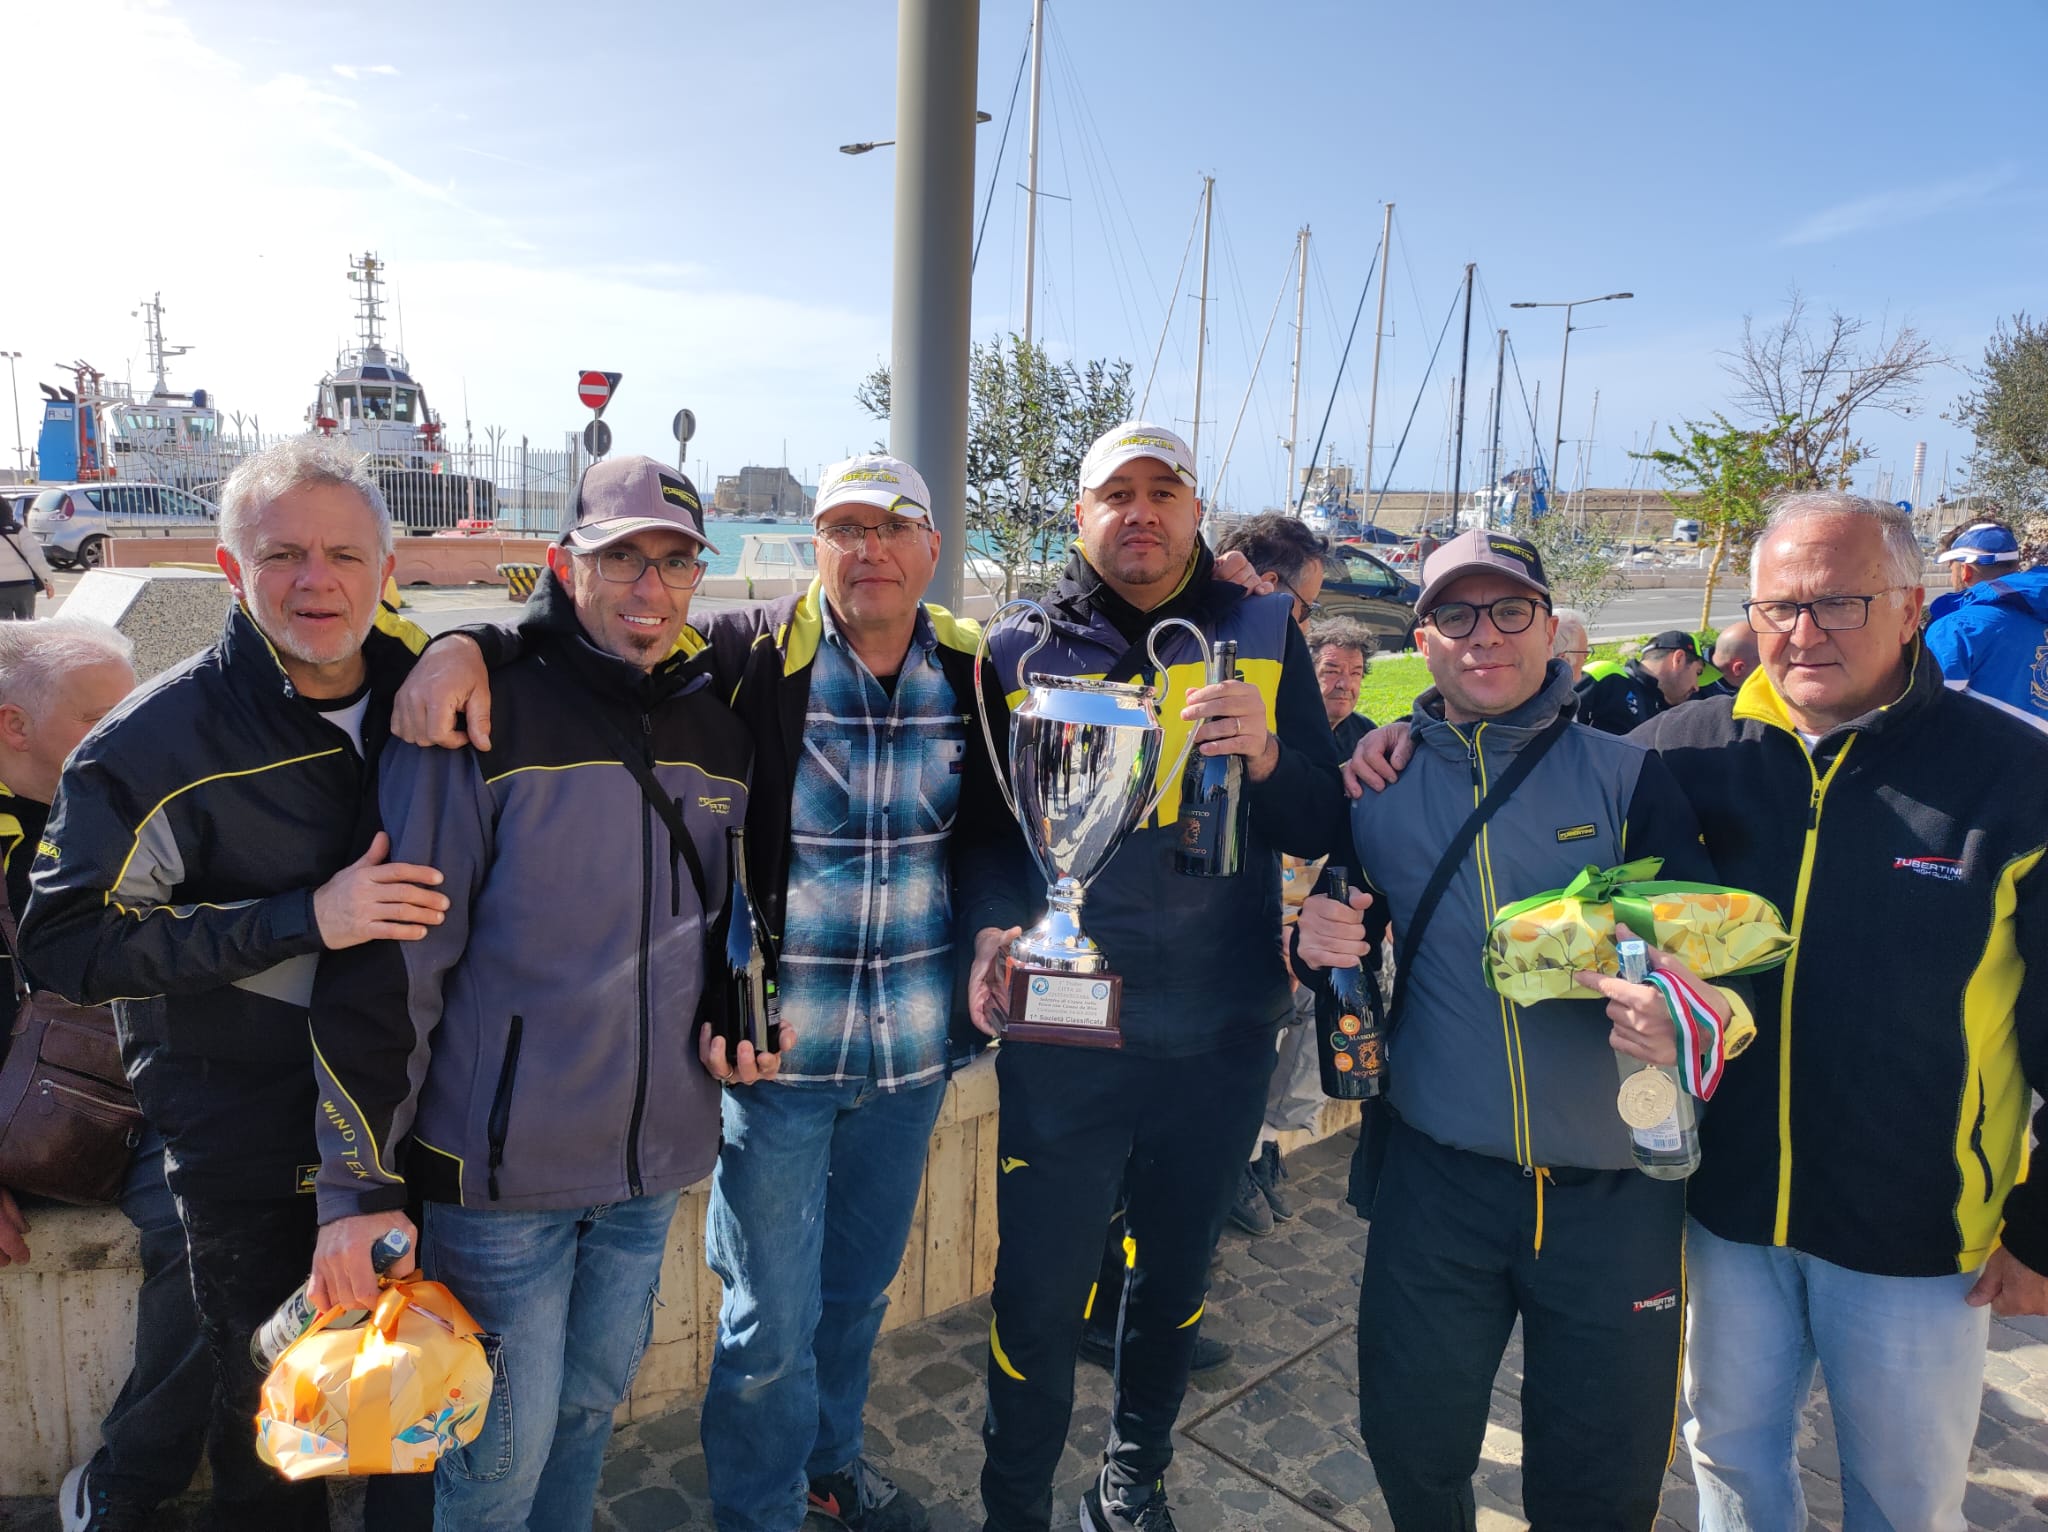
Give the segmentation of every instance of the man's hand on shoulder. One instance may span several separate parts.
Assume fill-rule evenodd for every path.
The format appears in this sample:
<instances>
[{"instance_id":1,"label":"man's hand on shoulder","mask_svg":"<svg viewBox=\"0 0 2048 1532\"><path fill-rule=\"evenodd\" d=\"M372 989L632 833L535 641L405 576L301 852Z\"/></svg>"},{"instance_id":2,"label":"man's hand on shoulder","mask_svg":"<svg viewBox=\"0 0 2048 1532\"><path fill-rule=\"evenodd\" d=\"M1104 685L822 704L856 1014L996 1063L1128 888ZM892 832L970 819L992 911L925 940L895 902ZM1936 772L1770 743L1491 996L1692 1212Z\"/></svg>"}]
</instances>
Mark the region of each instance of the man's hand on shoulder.
<instances>
[{"instance_id":1,"label":"man's hand on shoulder","mask_svg":"<svg viewBox=\"0 0 2048 1532\"><path fill-rule=\"evenodd\" d=\"M1994 1314L2002 1318L2048 1315L2048 1275L2032 1270L2001 1246L1993 1251L1966 1300L1973 1308L1990 1304Z\"/></svg>"},{"instance_id":2,"label":"man's hand on shoulder","mask_svg":"<svg viewBox=\"0 0 2048 1532\"><path fill-rule=\"evenodd\" d=\"M491 696L488 670L478 644L466 635L457 633L438 639L424 650L394 699L391 729L395 738L420 747L459 748L467 744L481 751L489 751Z\"/></svg>"},{"instance_id":3,"label":"man's hand on shoulder","mask_svg":"<svg viewBox=\"0 0 2048 1532\"><path fill-rule=\"evenodd\" d=\"M379 830L367 852L316 890L313 898L315 921L323 946L332 951L380 939L421 940L429 927L441 924L450 901L434 887L442 882L442 874L430 866L387 862L390 844L388 834Z\"/></svg>"},{"instance_id":4,"label":"man's hand on shoulder","mask_svg":"<svg viewBox=\"0 0 2048 1532\"><path fill-rule=\"evenodd\" d=\"M1262 574L1254 568L1241 550L1233 549L1215 557L1211 575L1215 580L1237 585L1251 595L1270 595L1278 590L1278 576L1272 573Z\"/></svg>"},{"instance_id":5,"label":"man's hand on shoulder","mask_svg":"<svg viewBox=\"0 0 2048 1532\"><path fill-rule=\"evenodd\" d=\"M1407 720L1397 720L1373 729L1358 744L1342 769L1348 797L1358 799L1368 787L1377 794L1392 785L1413 756L1412 726Z\"/></svg>"}]
</instances>

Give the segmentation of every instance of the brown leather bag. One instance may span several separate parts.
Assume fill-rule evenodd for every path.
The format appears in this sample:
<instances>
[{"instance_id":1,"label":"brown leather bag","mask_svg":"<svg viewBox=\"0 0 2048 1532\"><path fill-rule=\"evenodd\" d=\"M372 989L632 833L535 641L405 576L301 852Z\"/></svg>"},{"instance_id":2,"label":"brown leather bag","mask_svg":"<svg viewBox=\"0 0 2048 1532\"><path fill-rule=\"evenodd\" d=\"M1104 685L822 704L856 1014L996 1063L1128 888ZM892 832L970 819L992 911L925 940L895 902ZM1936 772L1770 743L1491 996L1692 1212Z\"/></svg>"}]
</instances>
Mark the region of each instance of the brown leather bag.
<instances>
[{"instance_id":1,"label":"brown leather bag","mask_svg":"<svg viewBox=\"0 0 2048 1532\"><path fill-rule=\"evenodd\" d=\"M143 1118L125 1076L111 1010L76 1005L49 991L27 989L19 961L15 918L0 884L0 932L9 955L16 1009L0 1070L0 1187L72 1203L112 1202L119 1197L134 1149L142 1137Z\"/></svg>"}]
</instances>

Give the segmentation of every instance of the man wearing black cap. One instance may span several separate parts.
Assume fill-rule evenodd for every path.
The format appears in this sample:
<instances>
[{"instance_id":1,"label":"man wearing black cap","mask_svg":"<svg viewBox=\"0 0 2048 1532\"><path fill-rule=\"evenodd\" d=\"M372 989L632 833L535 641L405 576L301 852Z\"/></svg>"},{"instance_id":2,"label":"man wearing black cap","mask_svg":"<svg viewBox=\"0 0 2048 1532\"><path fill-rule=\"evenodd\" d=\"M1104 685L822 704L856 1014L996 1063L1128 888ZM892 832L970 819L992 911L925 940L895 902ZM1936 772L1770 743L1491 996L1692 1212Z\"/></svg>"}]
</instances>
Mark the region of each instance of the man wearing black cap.
<instances>
[{"instance_id":1,"label":"man wearing black cap","mask_svg":"<svg viewBox=\"0 0 2048 1532\"><path fill-rule=\"evenodd\" d=\"M1692 635L1681 630L1665 630L1649 640L1638 659L1629 662L1624 669L1584 685L1580 693L1580 720L1608 733L1625 734L1660 713L1693 697L1705 665Z\"/></svg>"}]
</instances>

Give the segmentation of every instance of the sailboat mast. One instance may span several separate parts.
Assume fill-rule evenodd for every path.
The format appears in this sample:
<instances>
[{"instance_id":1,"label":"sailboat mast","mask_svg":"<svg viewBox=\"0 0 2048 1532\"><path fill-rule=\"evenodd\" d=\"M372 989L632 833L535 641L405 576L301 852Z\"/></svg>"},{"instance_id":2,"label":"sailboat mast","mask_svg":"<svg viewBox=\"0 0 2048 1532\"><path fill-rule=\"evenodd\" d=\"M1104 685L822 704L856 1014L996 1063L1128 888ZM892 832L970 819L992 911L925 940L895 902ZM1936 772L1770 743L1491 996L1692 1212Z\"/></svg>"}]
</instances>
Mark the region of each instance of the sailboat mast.
<instances>
[{"instance_id":1,"label":"sailboat mast","mask_svg":"<svg viewBox=\"0 0 2048 1532\"><path fill-rule=\"evenodd\" d=\"M1298 232L1298 265L1294 345L1287 450L1287 486L1283 502L1291 504L1295 502L1296 469L1299 399L1302 370L1306 271L1310 228L1304 225Z\"/></svg>"},{"instance_id":2,"label":"sailboat mast","mask_svg":"<svg viewBox=\"0 0 2048 1532\"><path fill-rule=\"evenodd\" d=\"M1503 327L1497 334L1496 378L1493 394L1489 489L1497 493L1500 479L1500 439L1504 378L1505 349L1508 331Z\"/></svg>"},{"instance_id":3,"label":"sailboat mast","mask_svg":"<svg viewBox=\"0 0 2048 1532\"><path fill-rule=\"evenodd\" d=\"M1371 493L1374 468L1374 446L1376 430L1377 391L1379 385L1382 341L1384 334L1384 318L1390 250L1391 223L1395 204L1385 204L1380 255L1380 288L1377 306L1372 376L1369 395L1368 432L1365 457L1366 489Z\"/></svg>"},{"instance_id":4,"label":"sailboat mast","mask_svg":"<svg viewBox=\"0 0 2048 1532\"><path fill-rule=\"evenodd\" d=\"M1032 344L1035 290L1035 262L1040 134L1040 113L1043 43L1044 0L1034 0L1031 39L1031 88L1028 119L1026 256L1022 337L1026 348Z\"/></svg>"},{"instance_id":5,"label":"sailboat mast","mask_svg":"<svg viewBox=\"0 0 2048 1532\"><path fill-rule=\"evenodd\" d=\"M1206 311L1208 299L1214 176L1204 176L1203 228L1197 347L1194 393L1194 415L1189 447L1196 460L1195 468L1199 478L1199 445L1204 367L1206 347Z\"/></svg>"},{"instance_id":6,"label":"sailboat mast","mask_svg":"<svg viewBox=\"0 0 2048 1532\"><path fill-rule=\"evenodd\" d=\"M1469 371L1469 348L1473 286L1476 263L1468 263L1465 269L1463 335L1454 420L1454 439L1450 497L1451 515L1455 526L1460 515L1462 460L1466 407L1467 376Z\"/></svg>"}]
</instances>

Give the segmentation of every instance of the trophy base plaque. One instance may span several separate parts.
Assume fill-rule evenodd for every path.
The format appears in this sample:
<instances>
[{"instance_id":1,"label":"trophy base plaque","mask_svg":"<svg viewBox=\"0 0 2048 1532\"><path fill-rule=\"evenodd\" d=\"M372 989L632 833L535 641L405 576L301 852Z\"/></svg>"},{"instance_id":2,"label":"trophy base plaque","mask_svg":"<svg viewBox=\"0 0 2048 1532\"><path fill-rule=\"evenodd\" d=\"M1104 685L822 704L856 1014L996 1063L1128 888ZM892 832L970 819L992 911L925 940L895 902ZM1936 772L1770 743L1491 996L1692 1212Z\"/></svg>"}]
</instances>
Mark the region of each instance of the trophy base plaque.
<instances>
[{"instance_id":1,"label":"trophy base plaque","mask_svg":"<svg viewBox=\"0 0 2048 1532\"><path fill-rule=\"evenodd\" d=\"M1118 1024L1121 981L1117 976L1102 972L1088 973L1063 972L1026 966L1012 959L1009 965L1008 1020L1002 1032L1004 1040L1097 1048L1120 1048L1122 1039Z\"/></svg>"}]
</instances>

